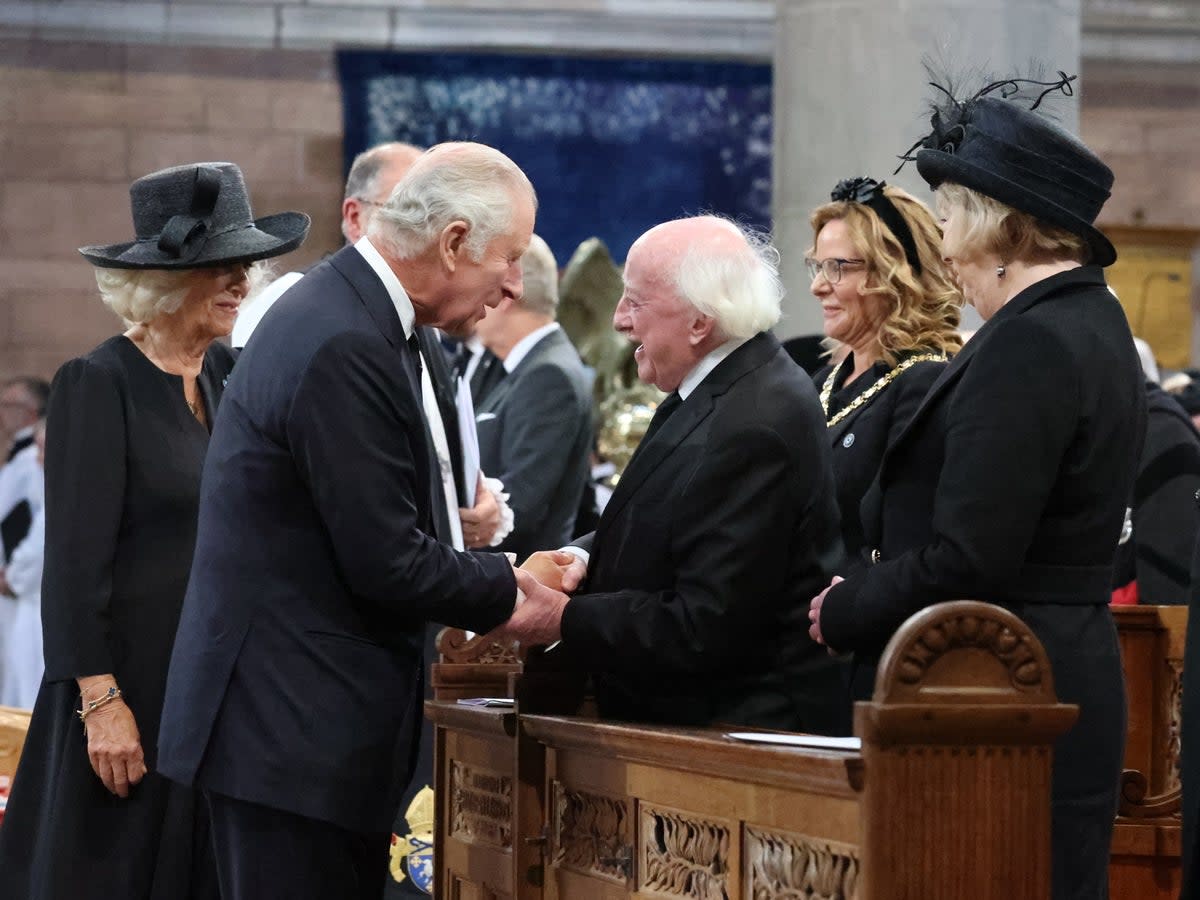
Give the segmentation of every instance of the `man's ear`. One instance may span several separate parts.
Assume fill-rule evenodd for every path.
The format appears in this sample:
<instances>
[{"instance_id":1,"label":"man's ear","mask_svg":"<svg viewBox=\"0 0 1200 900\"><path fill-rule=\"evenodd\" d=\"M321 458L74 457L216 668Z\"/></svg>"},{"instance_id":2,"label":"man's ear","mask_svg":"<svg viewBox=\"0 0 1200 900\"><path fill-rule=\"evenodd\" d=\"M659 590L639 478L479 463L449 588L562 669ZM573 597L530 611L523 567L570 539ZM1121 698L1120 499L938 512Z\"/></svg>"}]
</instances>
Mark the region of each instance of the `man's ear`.
<instances>
[{"instance_id":1,"label":"man's ear","mask_svg":"<svg viewBox=\"0 0 1200 900\"><path fill-rule=\"evenodd\" d=\"M455 272L460 261L466 256L466 241L471 227L466 221L456 220L447 225L440 234L438 241L438 257L448 272Z\"/></svg>"},{"instance_id":2,"label":"man's ear","mask_svg":"<svg viewBox=\"0 0 1200 900\"><path fill-rule=\"evenodd\" d=\"M349 240L354 242L365 233L361 220L362 211L359 201L353 197L343 199L342 210L342 225L344 236Z\"/></svg>"},{"instance_id":3,"label":"man's ear","mask_svg":"<svg viewBox=\"0 0 1200 900\"><path fill-rule=\"evenodd\" d=\"M697 346L708 340L715 327L715 321L713 317L698 313L693 317L688 330L688 341L691 346Z\"/></svg>"}]
</instances>

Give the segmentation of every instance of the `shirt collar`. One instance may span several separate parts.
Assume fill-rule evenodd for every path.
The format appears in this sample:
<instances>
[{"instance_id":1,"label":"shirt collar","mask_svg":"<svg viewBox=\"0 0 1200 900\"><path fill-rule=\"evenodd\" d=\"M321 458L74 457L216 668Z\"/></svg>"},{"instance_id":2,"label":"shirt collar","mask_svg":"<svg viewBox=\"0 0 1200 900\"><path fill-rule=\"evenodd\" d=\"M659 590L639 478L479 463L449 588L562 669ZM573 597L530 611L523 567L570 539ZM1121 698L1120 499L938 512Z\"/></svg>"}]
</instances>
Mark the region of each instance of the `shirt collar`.
<instances>
[{"instance_id":1,"label":"shirt collar","mask_svg":"<svg viewBox=\"0 0 1200 900\"><path fill-rule=\"evenodd\" d=\"M506 372L511 374L543 337L560 328L558 322L550 322L528 334L516 343L503 362L503 366Z\"/></svg>"},{"instance_id":2,"label":"shirt collar","mask_svg":"<svg viewBox=\"0 0 1200 900\"><path fill-rule=\"evenodd\" d=\"M353 245L380 278L399 317L406 339L412 337L415 318L415 310L410 299L395 273L377 249L371 243L366 235Z\"/></svg>"},{"instance_id":3,"label":"shirt collar","mask_svg":"<svg viewBox=\"0 0 1200 900\"><path fill-rule=\"evenodd\" d=\"M686 399L721 362L750 339L744 338L735 338L727 341L710 352L698 362L696 366L685 377L677 390L682 400Z\"/></svg>"}]
</instances>

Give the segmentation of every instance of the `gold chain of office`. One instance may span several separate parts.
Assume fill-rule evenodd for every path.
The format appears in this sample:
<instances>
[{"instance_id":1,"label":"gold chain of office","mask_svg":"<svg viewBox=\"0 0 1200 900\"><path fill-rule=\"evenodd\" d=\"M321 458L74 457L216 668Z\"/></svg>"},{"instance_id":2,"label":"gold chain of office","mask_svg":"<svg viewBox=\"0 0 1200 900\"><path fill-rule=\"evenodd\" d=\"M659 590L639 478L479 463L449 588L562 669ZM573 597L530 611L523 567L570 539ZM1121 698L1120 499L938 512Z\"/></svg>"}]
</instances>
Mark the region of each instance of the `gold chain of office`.
<instances>
[{"instance_id":1,"label":"gold chain of office","mask_svg":"<svg viewBox=\"0 0 1200 900\"><path fill-rule=\"evenodd\" d=\"M835 367L826 380L820 393L820 402L827 419L827 427L831 428L855 411L870 402L904 371L921 362L946 362L947 356L943 354L928 353L912 356L900 363L878 380L869 388L860 394L844 408L832 417L828 419L830 398L839 366Z\"/></svg>"}]
</instances>

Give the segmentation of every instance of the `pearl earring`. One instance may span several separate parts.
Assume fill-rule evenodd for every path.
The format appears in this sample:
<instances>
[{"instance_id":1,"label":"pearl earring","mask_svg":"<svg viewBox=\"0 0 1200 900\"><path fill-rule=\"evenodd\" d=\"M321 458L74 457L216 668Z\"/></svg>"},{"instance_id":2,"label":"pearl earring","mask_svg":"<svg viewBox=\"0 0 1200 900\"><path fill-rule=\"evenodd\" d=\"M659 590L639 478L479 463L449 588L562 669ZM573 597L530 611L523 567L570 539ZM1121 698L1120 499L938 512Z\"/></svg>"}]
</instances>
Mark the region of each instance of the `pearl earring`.
<instances>
[{"instance_id":1,"label":"pearl earring","mask_svg":"<svg viewBox=\"0 0 1200 900\"><path fill-rule=\"evenodd\" d=\"M1003 265L998 265L996 268L996 275L998 279L1004 279L1006 272L1006 267Z\"/></svg>"}]
</instances>

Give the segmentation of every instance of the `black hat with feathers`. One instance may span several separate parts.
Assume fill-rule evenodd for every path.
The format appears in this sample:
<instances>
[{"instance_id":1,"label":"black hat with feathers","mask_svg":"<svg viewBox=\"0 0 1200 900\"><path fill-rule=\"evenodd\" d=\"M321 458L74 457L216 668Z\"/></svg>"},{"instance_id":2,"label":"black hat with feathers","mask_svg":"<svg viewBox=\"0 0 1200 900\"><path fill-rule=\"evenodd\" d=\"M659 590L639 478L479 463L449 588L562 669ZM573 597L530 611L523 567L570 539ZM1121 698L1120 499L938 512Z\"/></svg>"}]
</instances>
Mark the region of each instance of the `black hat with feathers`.
<instances>
[{"instance_id":1,"label":"black hat with feathers","mask_svg":"<svg viewBox=\"0 0 1200 900\"><path fill-rule=\"evenodd\" d=\"M1070 97L1073 77L1059 71L1059 81L1047 82L1013 78L991 83L967 100L956 100L951 91L932 81L931 85L945 96L934 107L930 120L932 131L914 144L902 159L915 160L920 174L933 189L945 182L960 184L1081 237L1091 250L1090 263L1106 267L1116 260L1116 251L1111 243L1093 224L1110 194L1114 179L1111 169L1070 132L1037 111L1045 96L1057 90ZM1022 85L1035 85L1045 88L1029 106Z\"/></svg>"}]
</instances>

